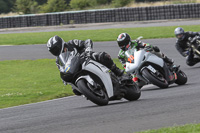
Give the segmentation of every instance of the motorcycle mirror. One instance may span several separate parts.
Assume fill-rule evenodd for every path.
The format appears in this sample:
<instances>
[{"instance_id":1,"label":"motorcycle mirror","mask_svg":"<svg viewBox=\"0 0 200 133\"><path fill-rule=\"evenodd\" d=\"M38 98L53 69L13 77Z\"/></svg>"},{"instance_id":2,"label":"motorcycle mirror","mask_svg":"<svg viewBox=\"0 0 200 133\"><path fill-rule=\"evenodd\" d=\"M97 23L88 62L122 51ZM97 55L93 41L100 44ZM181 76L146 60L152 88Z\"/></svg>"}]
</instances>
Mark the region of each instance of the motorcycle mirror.
<instances>
[{"instance_id":1,"label":"motorcycle mirror","mask_svg":"<svg viewBox=\"0 0 200 133\"><path fill-rule=\"evenodd\" d=\"M143 36L140 36L136 39L139 40L143 38Z\"/></svg>"}]
</instances>

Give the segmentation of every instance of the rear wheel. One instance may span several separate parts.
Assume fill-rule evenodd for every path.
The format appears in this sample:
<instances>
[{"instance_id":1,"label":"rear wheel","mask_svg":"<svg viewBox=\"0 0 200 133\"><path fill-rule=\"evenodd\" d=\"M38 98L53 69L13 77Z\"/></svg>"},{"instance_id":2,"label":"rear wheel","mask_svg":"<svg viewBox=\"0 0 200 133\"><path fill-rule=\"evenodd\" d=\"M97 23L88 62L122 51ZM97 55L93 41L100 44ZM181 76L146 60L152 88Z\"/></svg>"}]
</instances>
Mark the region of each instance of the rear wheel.
<instances>
[{"instance_id":1,"label":"rear wheel","mask_svg":"<svg viewBox=\"0 0 200 133\"><path fill-rule=\"evenodd\" d=\"M187 77L185 73L183 71L179 70L176 74L177 76L177 80L175 82L176 84L181 85L185 84L187 81Z\"/></svg>"},{"instance_id":2,"label":"rear wheel","mask_svg":"<svg viewBox=\"0 0 200 133\"><path fill-rule=\"evenodd\" d=\"M154 73L149 70L150 69L144 68L142 71L142 75L147 79L153 84L161 88L167 88L168 87L168 83L164 77L161 73Z\"/></svg>"},{"instance_id":3,"label":"rear wheel","mask_svg":"<svg viewBox=\"0 0 200 133\"><path fill-rule=\"evenodd\" d=\"M130 101L137 100L139 99L141 95L141 91L139 87L136 85L128 85L130 86L125 86L126 92L126 96L125 94L124 98Z\"/></svg>"},{"instance_id":4,"label":"rear wheel","mask_svg":"<svg viewBox=\"0 0 200 133\"><path fill-rule=\"evenodd\" d=\"M95 88L91 85L84 79L80 79L77 83L77 85L80 90L85 96L86 97L91 101L96 104L100 106L107 105L109 101L109 99L107 95L104 90L101 89L103 88Z\"/></svg>"}]
</instances>

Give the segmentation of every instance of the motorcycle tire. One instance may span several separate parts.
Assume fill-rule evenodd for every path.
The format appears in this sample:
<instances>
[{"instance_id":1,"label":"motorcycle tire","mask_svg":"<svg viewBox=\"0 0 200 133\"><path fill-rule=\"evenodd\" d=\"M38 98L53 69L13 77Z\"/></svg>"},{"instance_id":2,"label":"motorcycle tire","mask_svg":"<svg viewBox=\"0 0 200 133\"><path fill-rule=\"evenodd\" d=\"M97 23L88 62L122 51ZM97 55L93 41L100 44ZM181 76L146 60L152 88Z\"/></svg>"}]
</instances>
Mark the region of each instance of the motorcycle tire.
<instances>
[{"instance_id":1,"label":"motorcycle tire","mask_svg":"<svg viewBox=\"0 0 200 133\"><path fill-rule=\"evenodd\" d=\"M179 70L176 74L177 76L177 80L174 82L179 85L184 85L187 81L187 77L185 73L183 71Z\"/></svg>"},{"instance_id":2,"label":"motorcycle tire","mask_svg":"<svg viewBox=\"0 0 200 133\"><path fill-rule=\"evenodd\" d=\"M131 101L138 100L139 99L141 95L141 91L139 87L136 85L128 85L130 86L125 86L126 92L125 96L124 97L125 99Z\"/></svg>"},{"instance_id":3,"label":"motorcycle tire","mask_svg":"<svg viewBox=\"0 0 200 133\"><path fill-rule=\"evenodd\" d=\"M154 75L154 73L150 72L150 70L146 68L145 67L142 71L142 75L147 79L153 84L161 88L167 88L168 87L168 83L165 78L161 76L161 77L156 76L158 75Z\"/></svg>"},{"instance_id":4,"label":"motorcycle tire","mask_svg":"<svg viewBox=\"0 0 200 133\"><path fill-rule=\"evenodd\" d=\"M89 85L85 79L80 79L77 83L77 85L83 95L91 101L96 104L100 106L103 106L108 104L109 100L108 96L107 95L104 91L105 90L99 89L99 90L95 92L91 85Z\"/></svg>"}]
</instances>

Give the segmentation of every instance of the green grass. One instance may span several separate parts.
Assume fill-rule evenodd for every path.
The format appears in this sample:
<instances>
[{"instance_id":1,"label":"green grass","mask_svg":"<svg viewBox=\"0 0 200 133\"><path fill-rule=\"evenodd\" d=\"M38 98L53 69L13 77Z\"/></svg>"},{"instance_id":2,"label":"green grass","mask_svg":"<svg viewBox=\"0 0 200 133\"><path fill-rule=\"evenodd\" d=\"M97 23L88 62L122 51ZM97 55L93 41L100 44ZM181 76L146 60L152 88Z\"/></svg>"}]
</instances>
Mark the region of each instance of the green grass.
<instances>
[{"instance_id":1,"label":"green grass","mask_svg":"<svg viewBox=\"0 0 200 133\"><path fill-rule=\"evenodd\" d=\"M16 106L18 105L32 103L61 97L66 96L72 95L71 87L69 85L65 86L64 85L61 80L59 76L59 71L56 66L55 64L55 60L49 59L42 59L40 60L23 60L1 61L0 64L0 98L0 108L4 108L12 106Z\"/></svg>"},{"instance_id":2,"label":"green grass","mask_svg":"<svg viewBox=\"0 0 200 133\"><path fill-rule=\"evenodd\" d=\"M4 61L0 61L0 108L4 108L14 106L31 103L43 101L62 97L73 95L70 85L65 86L60 78L59 71L56 65L55 64L55 60L53 59L40 59L38 60L20 60ZM122 68L118 60L116 58L117 65L118 65Z\"/></svg>"},{"instance_id":3,"label":"green grass","mask_svg":"<svg viewBox=\"0 0 200 133\"><path fill-rule=\"evenodd\" d=\"M61 37L66 41L73 39L80 39L84 40L89 38L93 40L94 41L115 41L117 37L120 33L125 32L129 34L133 38L131 39L136 39L137 37L142 36L146 39L161 38L166 38L175 37L174 34L174 29L178 26L167 26L165 27L149 27L129 28L110 29L94 30L89 30L71 31L67 31L49 32L29 33L22 33L2 34L0 36L0 45L14 45L33 44L46 44L49 38L55 35L57 35ZM186 31L199 31L200 29L200 25L192 25L190 26L182 26L185 30Z\"/></svg>"},{"instance_id":4,"label":"green grass","mask_svg":"<svg viewBox=\"0 0 200 133\"><path fill-rule=\"evenodd\" d=\"M177 126L165 128L163 128L155 130L146 130L148 131L136 132L139 133L200 133L200 124L186 124L188 125L181 126Z\"/></svg>"}]
</instances>

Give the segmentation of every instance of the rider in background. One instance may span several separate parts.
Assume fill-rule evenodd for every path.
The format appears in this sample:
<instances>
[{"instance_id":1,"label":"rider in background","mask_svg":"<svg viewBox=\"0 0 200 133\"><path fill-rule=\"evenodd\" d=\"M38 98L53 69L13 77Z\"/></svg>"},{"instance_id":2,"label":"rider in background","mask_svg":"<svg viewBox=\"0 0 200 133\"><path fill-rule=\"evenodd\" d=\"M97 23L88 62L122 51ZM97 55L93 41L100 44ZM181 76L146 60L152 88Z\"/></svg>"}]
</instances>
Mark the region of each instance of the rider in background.
<instances>
[{"instance_id":1,"label":"rider in background","mask_svg":"<svg viewBox=\"0 0 200 133\"><path fill-rule=\"evenodd\" d=\"M184 29L180 27L177 27L174 32L176 37L177 37L177 40L175 46L176 48L182 56L186 57L186 64L190 66L192 66L199 62L200 62L200 59L198 58L194 58L194 56L192 48L191 49L189 45L188 44L188 42L190 37L192 38L196 36L199 36L200 34L199 32L194 32L188 31L190 32L184 32Z\"/></svg>"},{"instance_id":2,"label":"rider in background","mask_svg":"<svg viewBox=\"0 0 200 133\"><path fill-rule=\"evenodd\" d=\"M168 57L163 54L157 46L153 46L147 43L144 43L139 40L131 40L130 36L126 33L122 33L118 36L117 41L117 42L120 48L118 55L118 58L122 64L123 68L125 68L126 63L128 60L125 55L125 52L132 49L137 49L137 50L141 49L141 48L154 54L161 58L167 63L170 65L173 65L173 60L168 58ZM138 82L140 82L138 78L137 79L136 75L132 75L133 77L133 81L137 83Z\"/></svg>"},{"instance_id":3,"label":"rider in background","mask_svg":"<svg viewBox=\"0 0 200 133\"><path fill-rule=\"evenodd\" d=\"M93 45L93 44L92 40L88 39L84 41L85 40L78 40L76 39L66 42L61 38L58 36L54 36L50 38L47 43L47 47L50 53L56 56L56 64L60 72L62 80L63 80L64 84L66 84L67 79L63 76L64 71L63 66L61 66L62 59L60 59L59 55L64 52L71 51L75 51L79 53L80 55L84 53L85 53L86 56L104 65L108 68L117 76L122 76L124 72L124 70L119 69L113 61L110 56L110 55L104 52L98 52L100 53L94 52L92 51ZM81 95L79 92L72 88L74 93L77 95Z\"/></svg>"}]
</instances>

